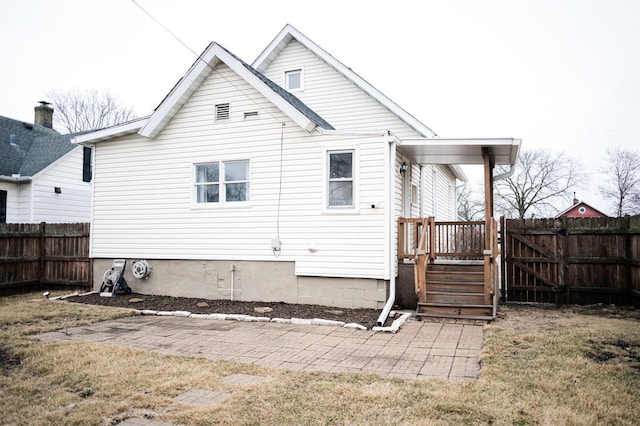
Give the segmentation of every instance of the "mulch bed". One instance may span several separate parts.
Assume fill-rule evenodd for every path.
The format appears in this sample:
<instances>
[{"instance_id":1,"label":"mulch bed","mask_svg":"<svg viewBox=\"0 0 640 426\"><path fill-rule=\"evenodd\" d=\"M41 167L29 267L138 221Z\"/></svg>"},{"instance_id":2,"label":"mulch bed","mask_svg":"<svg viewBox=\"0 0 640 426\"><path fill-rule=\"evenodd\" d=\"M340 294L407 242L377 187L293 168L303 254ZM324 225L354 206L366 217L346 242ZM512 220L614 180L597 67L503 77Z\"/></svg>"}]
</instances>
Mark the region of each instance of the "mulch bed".
<instances>
[{"instance_id":1,"label":"mulch bed","mask_svg":"<svg viewBox=\"0 0 640 426\"><path fill-rule=\"evenodd\" d=\"M113 297L102 297L95 293L87 295L67 297L65 301L96 305L128 308L142 310L169 311L186 311L199 314L210 314L214 313L227 314L240 314L273 318L296 318L311 319L316 318L340 321L347 323L357 323L371 329L375 324L381 310L367 309L356 309L329 307L320 305L292 304L281 302L257 302L202 299L139 294L135 293L125 294L118 294ZM256 312L254 308L271 307L271 312L262 313ZM131 299L140 301L131 303Z\"/></svg>"}]
</instances>

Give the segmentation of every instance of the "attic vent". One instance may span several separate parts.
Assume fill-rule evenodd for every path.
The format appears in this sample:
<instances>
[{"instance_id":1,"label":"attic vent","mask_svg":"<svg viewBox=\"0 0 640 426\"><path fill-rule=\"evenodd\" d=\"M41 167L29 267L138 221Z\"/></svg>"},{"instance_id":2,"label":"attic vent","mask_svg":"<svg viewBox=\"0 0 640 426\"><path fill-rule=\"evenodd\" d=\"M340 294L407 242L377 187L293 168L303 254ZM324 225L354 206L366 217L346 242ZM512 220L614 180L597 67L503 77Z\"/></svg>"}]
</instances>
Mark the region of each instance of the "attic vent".
<instances>
[{"instance_id":1,"label":"attic vent","mask_svg":"<svg viewBox=\"0 0 640 426\"><path fill-rule=\"evenodd\" d=\"M244 114L244 118L245 120L258 119L258 112L256 111L253 111L249 112L245 112Z\"/></svg>"},{"instance_id":2,"label":"attic vent","mask_svg":"<svg viewBox=\"0 0 640 426\"><path fill-rule=\"evenodd\" d=\"M215 107L216 121L223 120L229 120L230 116L230 110L229 103L224 103L226 104L219 104L215 105Z\"/></svg>"}]
</instances>

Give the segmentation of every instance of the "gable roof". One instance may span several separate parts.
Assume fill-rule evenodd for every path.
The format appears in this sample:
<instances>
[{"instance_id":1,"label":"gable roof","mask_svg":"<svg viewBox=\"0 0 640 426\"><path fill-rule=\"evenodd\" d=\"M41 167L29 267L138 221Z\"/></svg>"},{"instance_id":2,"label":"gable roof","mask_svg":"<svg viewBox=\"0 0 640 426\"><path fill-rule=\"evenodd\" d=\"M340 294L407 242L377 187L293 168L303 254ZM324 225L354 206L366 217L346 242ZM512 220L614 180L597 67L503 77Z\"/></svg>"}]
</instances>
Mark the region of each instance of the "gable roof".
<instances>
[{"instance_id":1,"label":"gable roof","mask_svg":"<svg viewBox=\"0 0 640 426\"><path fill-rule=\"evenodd\" d=\"M573 204L569 207L555 216L556 219L568 214L568 213L581 207L585 207L603 216L604 217L608 217L608 215L602 212L588 204L582 201L578 201Z\"/></svg>"},{"instance_id":2,"label":"gable roof","mask_svg":"<svg viewBox=\"0 0 640 426\"><path fill-rule=\"evenodd\" d=\"M57 131L43 126L31 124L5 117L0 116L0 176L8 176L19 175L23 177L32 177L60 158L77 147L70 142L72 135L61 135Z\"/></svg>"},{"instance_id":3,"label":"gable roof","mask_svg":"<svg viewBox=\"0 0 640 426\"><path fill-rule=\"evenodd\" d=\"M309 108L295 96L283 89L246 63L220 45L214 42L209 45L187 72L163 100L138 133L147 137L155 137L211 73L215 71L215 67L222 62L229 67L287 115L302 128L310 132L317 127L328 130L333 130L332 126Z\"/></svg>"},{"instance_id":4,"label":"gable roof","mask_svg":"<svg viewBox=\"0 0 640 426\"><path fill-rule=\"evenodd\" d=\"M346 78L370 96L388 110L424 137L435 137L437 134L390 99L379 91L357 74L350 68L346 66L296 29L288 23L251 65L259 72L264 72L288 44L293 38Z\"/></svg>"}]
</instances>

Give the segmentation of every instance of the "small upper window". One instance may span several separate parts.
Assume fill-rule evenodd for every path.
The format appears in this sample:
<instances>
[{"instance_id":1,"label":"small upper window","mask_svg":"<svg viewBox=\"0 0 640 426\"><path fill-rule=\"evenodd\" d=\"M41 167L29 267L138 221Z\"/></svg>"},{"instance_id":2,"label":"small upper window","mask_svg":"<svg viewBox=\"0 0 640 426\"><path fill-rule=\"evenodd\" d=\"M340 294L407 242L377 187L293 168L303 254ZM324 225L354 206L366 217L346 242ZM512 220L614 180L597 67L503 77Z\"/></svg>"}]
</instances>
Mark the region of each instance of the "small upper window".
<instances>
[{"instance_id":1,"label":"small upper window","mask_svg":"<svg viewBox=\"0 0 640 426\"><path fill-rule=\"evenodd\" d=\"M287 90L301 90L303 87L303 76L302 69L295 69L297 70L285 71L285 85Z\"/></svg>"},{"instance_id":2,"label":"small upper window","mask_svg":"<svg viewBox=\"0 0 640 426\"><path fill-rule=\"evenodd\" d=\"M579 207L578 212L581 214L585 214L587 210L584 206L580 206L582 207Z\"/></svg>"},{"instance_id":3,"label":"small upper window","mask_svg":"<svg viewBox=\"0 0 640 426\"><path fill-rule=\"evenodd\" d=\"M224 103L226 104L219 104L215 105L215 116L216 121L225 120L229 120L230 116L230 108L229 103Z\"/></svg>"}]
</instances>

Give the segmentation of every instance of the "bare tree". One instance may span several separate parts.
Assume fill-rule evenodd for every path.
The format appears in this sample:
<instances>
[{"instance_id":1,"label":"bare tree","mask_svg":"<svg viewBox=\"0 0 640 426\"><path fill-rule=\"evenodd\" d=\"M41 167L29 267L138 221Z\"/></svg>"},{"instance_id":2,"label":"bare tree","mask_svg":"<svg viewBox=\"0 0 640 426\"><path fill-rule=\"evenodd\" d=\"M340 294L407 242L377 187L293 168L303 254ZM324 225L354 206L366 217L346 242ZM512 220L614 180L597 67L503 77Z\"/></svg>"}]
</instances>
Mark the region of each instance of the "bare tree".
<instances>
[{"instance_id":1,"label":"bare tree","mask_svg":"<svg viewBox=\"0 0 640 426\"><path fill-rule=\"evenodd\" d=\"M72 90L68 91L49 92L47 95L55 108L54 119L54 127L71 133L100 129L122 123L135 118L132 109L120 106L117 100L108 92L100 92L96 90L81 91Z\"/></svg>"},{"instance_id":2,"label":"bare tree","mask_svg":"<svg viewBox=\"0 0 640 426\"><path fill-rule=\"evenodd\" d=\"M565 204L570 202L572 193L571 188L576 186L585 177L579 172L580 166L577 160L567 157L563 153L557 154L544 150L521 151L516 166L516 171L512 176L495 182L495 199L497 209L507 216L516 216L522 219L528 214L532 217L546 217L558 211L556 204ZM504 167L497 167L498 173L506 171Z\"/></svg>"},{"instance_id":3,"label":"bare tree","mask_svg":"<svg viewBox=\"0 0 640 426\"><path fill-rule=\"evenodd\" d=\"M459 220L468 222L481 220L484 216L484 205L483 200L480 200L472 194L469 184L465 183L461 188L457 195L457 211Z\"/></svg>"},{"instance_id":4,"label":"bare tree","mask_svg":"<svg viewBox=\"0 0 640 426\"><path fill-rule=\"evenodd\" d=\"M607 149L608 163L601 171L606 177L602 185L598 187L599 191L603 198L611 203L617 216L620 217L626 214L632 214L640 212L640 155L633 151L618 147L611 149Z\"/></svg>"}]
</instances>

